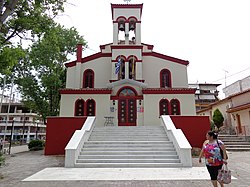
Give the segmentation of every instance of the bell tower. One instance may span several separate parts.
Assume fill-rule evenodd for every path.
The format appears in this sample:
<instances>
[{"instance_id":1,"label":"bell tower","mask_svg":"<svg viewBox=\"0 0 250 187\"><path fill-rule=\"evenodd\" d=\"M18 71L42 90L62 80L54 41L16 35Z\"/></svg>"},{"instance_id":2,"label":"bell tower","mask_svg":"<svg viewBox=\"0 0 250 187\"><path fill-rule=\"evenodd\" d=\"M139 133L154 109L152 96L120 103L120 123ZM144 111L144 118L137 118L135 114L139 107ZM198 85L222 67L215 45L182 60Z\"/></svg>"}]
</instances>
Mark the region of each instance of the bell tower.
<instances>
[{"instance_id":1,"label":"bell tower","mask_svg":"<svg viewBox=\"0 0 250 187\"><path fill-rule=\"evenodd\" d=\"M111 4L112 15L113 25L113 45L120 45L118 44L125 45L130 45L132 44L141 45L141 17L143 4Z\"/></svg>"},{"instance_id":2,"label":"bell tower","mask_svg":"<svg viewBox=\"0 0 250 187\"><path fill-rule=\"evenodd\" d=\"M125 79L129 79L135 81L142 80L142 53L143 47L141 43L141 19L143 4L111 4L112 17L113 25L113 42L111 46L112 54L112 63L113 61L112 67L111 80L113 81Z\"/></svg>"}]
</instances>

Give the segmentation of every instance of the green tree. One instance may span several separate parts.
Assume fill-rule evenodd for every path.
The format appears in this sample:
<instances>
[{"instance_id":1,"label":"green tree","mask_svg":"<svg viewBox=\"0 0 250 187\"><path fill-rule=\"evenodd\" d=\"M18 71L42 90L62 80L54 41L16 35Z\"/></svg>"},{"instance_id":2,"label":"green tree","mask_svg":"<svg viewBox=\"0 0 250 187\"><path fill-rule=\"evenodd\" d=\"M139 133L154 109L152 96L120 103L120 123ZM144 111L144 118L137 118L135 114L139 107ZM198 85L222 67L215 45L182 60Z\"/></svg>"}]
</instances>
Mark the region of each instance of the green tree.
<instances>
[{"instance_id":1,"label":"green tree","mask_svg":"<svg viewBox=\"0 0 250 187\"><path fill-rule=\"evenodd\" d=\"M15 69L17 79L17 83L22 94L24 103L30 108L38 112L42 115L45 120L47 116L54 116L58 115L60 98L59 89L65 88L66 76L66 70L64 66L64 62L69 60L68 55L74 53L76 49L76 46L79 42L86 46L86 43L82 36L81 37L74 27L68 29L58 24L57 24L43 35L43 37L36 42L34 42L30 49L27 59L20 61L18 65Z\"/></svg>"},{"instance_id":2,"label":"green tree","mask_svg":"<svg viewBox=\"0 0 250 187\"><path fill-rule=\"evenodd\" d=\"M214 125L219 129L222 125L223 127L224 118L222 114L218 108L214 111L213 115L213 119Z\"/></svg>"},{"instance_id":3,"label":"green tree","mask_svg":"<svg viewBox=\"0 0 250 187\"><path fill-rule=\"evenodd\" d=\"M63 7L67 0L0 0L0 74L4 74L12 69L18 62L24 55L20 50L20 46L17 47L17 43L22 44L18 41L29 40L33 42L35 39L40 37L52 27L54 23L53 18L60 13L64 11Z\"/></svg>"}]
</instances>

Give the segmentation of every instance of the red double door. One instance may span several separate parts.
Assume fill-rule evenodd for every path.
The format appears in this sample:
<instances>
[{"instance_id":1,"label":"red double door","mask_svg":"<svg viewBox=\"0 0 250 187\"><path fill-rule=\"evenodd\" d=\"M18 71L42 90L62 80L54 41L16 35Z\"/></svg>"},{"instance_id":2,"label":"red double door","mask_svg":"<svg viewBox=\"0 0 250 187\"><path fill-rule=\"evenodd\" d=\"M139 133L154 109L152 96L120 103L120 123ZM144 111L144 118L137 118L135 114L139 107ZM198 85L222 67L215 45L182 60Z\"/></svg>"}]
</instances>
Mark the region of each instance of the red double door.
<instances>
[{"instance_id":1,"label":"red double door","mask_svg":"<svg viewBox=\"0 0 250 187\"><path fill-rule=\"evenodd\" d=\"M120 98L118 102L118 126L136 126L137 113L136 108L136 99L129 97L127 98Z\"/></svg>"}]
</instances>

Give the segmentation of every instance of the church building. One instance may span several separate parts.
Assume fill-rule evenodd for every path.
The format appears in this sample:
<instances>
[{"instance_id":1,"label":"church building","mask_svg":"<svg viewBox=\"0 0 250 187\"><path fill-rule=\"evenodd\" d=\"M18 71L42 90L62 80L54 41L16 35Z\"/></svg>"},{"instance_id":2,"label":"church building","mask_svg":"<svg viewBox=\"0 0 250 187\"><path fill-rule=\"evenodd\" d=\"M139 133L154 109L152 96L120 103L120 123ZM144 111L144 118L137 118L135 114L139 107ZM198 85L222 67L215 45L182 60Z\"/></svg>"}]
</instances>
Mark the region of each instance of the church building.
<instances>
[{"instance_id":1,"label":"church building","mask_svg":"<svg viewBox=\"0 0 250 187\"><path fill-rule=\"evenodd\" d=\"M66 88L61 91L60 117L91 116L96 116L96 126L110 125L119 126L136 126L159 125L159 117L162 115L171 115L192 116L196 115L195 106L195 90L188 87L187 67L190 62L153 51L154 46L150 44L141 43L141 20L143 4L111 4L113 27L113 39L112 43L106 44L100 46L100 52L94 54L87 57L82 58L82 45L77 45L77 60L67 63L66 62L67 72Z\"/></svg>"}]
</instances>

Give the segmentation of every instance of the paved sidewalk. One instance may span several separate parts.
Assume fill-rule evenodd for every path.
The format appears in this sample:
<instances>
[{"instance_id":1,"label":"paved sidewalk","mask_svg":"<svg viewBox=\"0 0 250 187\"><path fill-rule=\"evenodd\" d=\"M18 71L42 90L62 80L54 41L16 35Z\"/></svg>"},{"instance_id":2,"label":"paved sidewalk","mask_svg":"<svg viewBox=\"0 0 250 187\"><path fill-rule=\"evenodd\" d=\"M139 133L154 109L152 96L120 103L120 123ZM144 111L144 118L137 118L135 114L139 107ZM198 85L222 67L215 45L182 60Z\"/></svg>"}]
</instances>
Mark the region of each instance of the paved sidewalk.
<instances>
[{"instance_id":1,"label":"paved sidewalk","mask_svg":"<svg viewBox=\"0 0 250 187\"><path fill-rule=\"evenodd\" d=\"M10 187L14 186L21 187L41 187L45 186L60 187L65 187L72 186L76 187L80 186L89 187L110 187L108 186L117 187L160 187L173 186L180 187L184 187L188 186L193 187L212 187L210 180L199 179L199 180L151 180L117 180L114 177L113 180L78 180L56 181L43 181L27 182L21 181L27 178L46 168L64 167L64 156L44 156L43 151L37 151L33 152L25 152L11 155L7 155L6 160L6 166L0 168L0 187ZM232 180L231 184L225 186L250 187L250 152L233 152L229 154L229 167L232 171L232 175L238 179ZM194 167L204 167L204 163L200 164L198 163L198 159L194 157L193 162ZM105 173L100 173L100 175L105 175ZM84 174L81 175L84 177Z\"/></svg>"}]
</instances>

